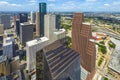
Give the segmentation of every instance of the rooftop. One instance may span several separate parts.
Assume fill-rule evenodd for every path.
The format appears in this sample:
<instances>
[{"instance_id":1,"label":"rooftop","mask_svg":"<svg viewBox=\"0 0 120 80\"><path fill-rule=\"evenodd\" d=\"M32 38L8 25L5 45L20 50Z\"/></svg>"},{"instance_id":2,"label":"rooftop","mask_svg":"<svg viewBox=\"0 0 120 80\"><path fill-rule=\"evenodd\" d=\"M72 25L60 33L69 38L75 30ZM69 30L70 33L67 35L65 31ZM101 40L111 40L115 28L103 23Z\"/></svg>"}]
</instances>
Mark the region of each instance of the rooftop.
<instances>
[{"instance_id":1,"label":"rooftop","mask_svg":"<svg viewBox=\"0 0 120 80\"><path fill-rule=\"evenodd\" d=\"M46 47L48 48L45 48L45 52L47 49L46 56L46 57L48 64L52 77L52 78L56 80L69 66L70 68L70 64L71 66L75 60L79 59L79 54L74 51L71 49L67 47L68 46L64 44L62 45L58 43L60 42L57 41L53 43Z\"/></svg>"},{"instance_id":2,"label":"rooftop","mask_svg":"<svg viewBox=\"0 0 120 80\"><path fill-rule=\"evenodd\" d=\"M57 35L65 32L65 29L60 29L58 30L57 30L53 33Z\"/></svg>"},{"instance_id":3,"label":"rooftop","mask_svg":"<svg viewBox=\"0 0 120 80\"><path fill-rule=\"evenodd\" d=\"M6 37L8 38L4 38L3 42L3 46L9 45L13 43L14 42L14 38L12 37Z\"/></svg>"},{"instance_id":4,"label":"rooftop","mask_svg":"<svg viewBox=\"0 0 120 80\"><path fill-rule=\"evenodd\" d=\"M0 80L7 80L7 77L5 76L1 77L0 76Z\"/></svg>"},{"instance_id":5,"label":"rooftop","mask_svg":"<svg viewBox=\"0 0 120 80\"><path fill-rule=\"evenodd\" d=\"M31 41L29 41L25 44L27 44L27 46L32 46L40 43L45 42L49 40L47 37L40 37L42 38L38 38Z\"/></svg>"},{"instance_id":6,"label":"rooftop","mask_svg":"<svg viewBox=\"0 0 120 80\"><path fill-rule=\"evenodd\" d=\"M83 22L83 24L87 25L91 25L91 23L89 23Z\"/></svg>"},{"instance_id":7,"label":"rooftop","mask_svg":"<svg viewBox=\"0 0 120 80\"><path fill-rule=\"evenodd\" d=\"M109 64L108 67L114 70L119 73L120 73L120 50L116 50L113 54L112 56Z\"/></svg>"},{"instance_id":8,"label":"rooftop","mask_svg":"<svg viewBox=\"0 0 120 80\"><path fill-rule=\"evenodd\" d=\"M23 22L25 23L21 23L22 27L25 26L31 25L35 25L35 23Z\"/></svg>"},{"instance_id":9,"label":"rooftop","mask_svg":"<svg viewBox=\"0 0 120 80\"><path fill-rule=\"evenodd\" d=\"M0 63L1 63L7 60L7 57L5 56L0 56Z\"/></svg>"}]
</instances>

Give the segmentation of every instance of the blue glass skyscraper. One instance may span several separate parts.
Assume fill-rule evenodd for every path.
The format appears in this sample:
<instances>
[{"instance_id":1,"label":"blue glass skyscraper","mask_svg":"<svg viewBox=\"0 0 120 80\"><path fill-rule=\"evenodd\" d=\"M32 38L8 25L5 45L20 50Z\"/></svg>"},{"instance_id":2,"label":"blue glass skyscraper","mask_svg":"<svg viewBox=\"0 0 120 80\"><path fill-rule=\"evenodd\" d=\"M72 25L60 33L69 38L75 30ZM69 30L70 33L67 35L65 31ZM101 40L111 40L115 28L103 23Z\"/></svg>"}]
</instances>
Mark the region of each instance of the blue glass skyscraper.
<instances>
[{"instance_id":1,"label":"blue glass skyscraper","mask_svg":"<svg viewBox=\"0 0 120 80\"><path fill-rule=\"evenodd\" d=\"M40 37L43 37L44 35L44 16L46 13L46 3L39 3L39 7L40 17Z\"/></svg>"}]
</instances>

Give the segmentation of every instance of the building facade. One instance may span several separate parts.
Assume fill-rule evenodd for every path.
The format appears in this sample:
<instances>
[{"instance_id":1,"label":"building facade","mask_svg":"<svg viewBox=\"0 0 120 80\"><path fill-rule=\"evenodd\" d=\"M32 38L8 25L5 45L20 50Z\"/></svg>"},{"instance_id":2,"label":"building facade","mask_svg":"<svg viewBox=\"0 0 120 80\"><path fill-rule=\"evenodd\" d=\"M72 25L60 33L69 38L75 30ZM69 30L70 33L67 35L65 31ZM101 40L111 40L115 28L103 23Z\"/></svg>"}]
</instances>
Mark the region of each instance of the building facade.
<instances>
[{"instance_id":1,"label":"building facade","mask_svg":"<svg viewBox=\"0 0 120 80\"><path fill-rule=\"evenodd\" d=\"M40 79L45 80L80 80L80 71L81 73L80 64L80 56L76 52L69 48L68 48L66 44L63 44L65 43L60 41L60 40L58 40L56 41L51 44L50 44L37 53L38 56L36 57L38 57L36 61L37 61L36 64L37 62L36 67L37 65L36 72L36 79L38 80L42 80ZM39 64L41 63L42 65ZM40 76L41 75L43 76Z\"/></svg>"},{"instance_id":2,"label":"building facade","mask_svg":"<svg viewBox=\"0 0 120 80\"><path fill-rule=\"evenodd\" d=\"M16 21L16 26L15 24L16 28L16 32L17 36L20 36L20 20L18 18Z\"/></svg>"},{"instance_id":3,"label":"building facade","mask_svg":"<svg viewBox=\"0 0 120 80\"><path fill-rule=\"evenodd\" d=\"M61 16L57 14L56 15L56 29L59 29L57 30L61 29Z\"/></svg>"},{"instance_id":4,"label":"building facade","mask_svg":"<svg viewBox=\"0 0 120 80\"><path fill-rule=\"evenodd\" d=\"M33 39L33 29L35 25L34 24L26 23L21 23L20 28L20 40L22 45L25 45L27 41L29 41Z\"/></svg>"},{"instance_id":5,"label":"building facade","mask_svg":"<svg viewBox=\"0 0 120 80\"><path fill-rule=\"evenodd\" d=\"M53 44L48 44L48 38L44 37L42 37L37 40L36 39L31 41L27 42L27 69L29 72L34 71L36 77L33 78L37 80L80 80L80 76L81 74L80 75L81 70L80 65L80 57L78 53L77 53L73 50L67 47L66 42L66 40L58 40L52 43Z\"/></svg>"},{"instance_id":6,"label":"building facade","mask_svg":"<svg viewBox=\"0 0 120 80\"><path fill-rule=\"evenodd\" d=\"M36 19L36 13L35 12L31 12L30 15L31 23L35 23Z\"/></svg>"},{"instance_id":7,"label":"building facade","mask_svg":"<svg viewBox=\"0 0 120 80\"><path fill-rule=\"evenodd\" d=\"M81 58L81 63L82 67L88 71L89 73L93 73L91 72L95 71L95 67L96 55L95 43L93 39L92 38L91 26L89 24L83 23L84 15L81 13L75 13L73 18L72 29L72 49L76 51L80 54Z\"/></svg>"},{"instance_id":8,"label":"building facade","mask_svg":"<svg viewBox=\"0 0 120 80\"><path fill-rule=\"evenodd\" d=\"M28 41L26 44L26 49L27 63L27 69L29 72L35 70L36 68L36 53L42 49L46 46L48 45L48 38L44 37L42 37L31 41Z\"/></svg>"},{"instance_id":9,"label":"building facade","mask_svg":"<svg viewBox=\"0 0 120 80\"><path fill-rule=\"evenodd\" d=\"M46 3L39 3L39 7L40 19L40 36L43 37L44 35L44 15L45 15L47 11L46 10Z\"/></svg>"},{"instance_id":10,"label":"building facade","mask_svg":"<svg viewBox=\"0 0 120 80\"><path fill-rule=\"evenodd\" d=\"M3 24L5 30L6 29L11 27L10 24L10 15L1 15L0 18L0 24Z\"/></svg>"},{"instance_id":11,"label":"building facade","mask_svg":"<svg viewBox=\"0 0 120 80\"><path fill-rule=\"evenodd\" d=\"M10 65L8 59L7 61L7 56L0 56L0 76L4 75L6 76L10 75ZM2 74L3 75L1 75L1 74Z\"/></svg>"},{"instance_id":12,"label":"building facade","mask_svg":"<svg viewBox=\"0 0 120 80\"><path fill-rule=\"evenodd\" d=\"M4 34L4 28L3 24L0 24L0 34Z\"/></svg>"},{"instance_id":13,"label":"building facade","mask_svg":"<svg viewBox=\"0 0 120 80\"><path fill-rule=\"evenodd\" d=\"M40 34L40 13L38 12L36 12L36 36L38 36L39 38Z\"/></svg>"},{"instance_id":14,"label":"building facade","mask_svg":"<svg viewBox=\"0 0 120 80\"><path fill-rule=\"evenodd\" d=\"M14 52L15 45L15 41L13 37L6 37L8 38L4 38L3 43L3 54L5 57L6 55L8 59L14 58L13 57L15 50Z\"/></svg>"},{"instance_id":15,"label":"building facade","mask_svg":"<svg viewBox=\"0 0 120 80\"><path fill-rule=\"evenodd\" d=\"M53 42L53 35L54 37L53 33L55 30L55 24L56 26L55 19L55 15L50 14L46 14L44 17L44 36L48 38L49 40L49 42Z\"/></svg>"},{"instance_id":16,"label":"building facade","mask_svg":"<svg viewBox=\"0 0 120 80\"><path fill-rule=\"evenodd\" d=\"M28 22L28 14L26 13L20 13L19 15L20 23Z\"/></svg>"}]
</instances>

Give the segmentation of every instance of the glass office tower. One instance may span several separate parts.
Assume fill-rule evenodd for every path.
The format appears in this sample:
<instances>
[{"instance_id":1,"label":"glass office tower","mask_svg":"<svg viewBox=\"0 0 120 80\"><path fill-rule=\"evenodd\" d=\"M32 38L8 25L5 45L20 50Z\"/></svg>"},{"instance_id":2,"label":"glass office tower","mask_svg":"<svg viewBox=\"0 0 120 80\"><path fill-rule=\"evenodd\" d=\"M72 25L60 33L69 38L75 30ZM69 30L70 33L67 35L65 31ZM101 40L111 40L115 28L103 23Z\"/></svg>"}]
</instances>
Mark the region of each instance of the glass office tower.
<instances>
[{"instance_id":1,"label":"glass office tower","mask_svg":"<svg viewBox=\"0 0 120 80\"><path fill-rule=\"evenodd\" d=\"M46 13L46 3L39 3L39 7L40 17L40 37L43 37L44 35L44 16Z\"/></svg>"}]
</instances>

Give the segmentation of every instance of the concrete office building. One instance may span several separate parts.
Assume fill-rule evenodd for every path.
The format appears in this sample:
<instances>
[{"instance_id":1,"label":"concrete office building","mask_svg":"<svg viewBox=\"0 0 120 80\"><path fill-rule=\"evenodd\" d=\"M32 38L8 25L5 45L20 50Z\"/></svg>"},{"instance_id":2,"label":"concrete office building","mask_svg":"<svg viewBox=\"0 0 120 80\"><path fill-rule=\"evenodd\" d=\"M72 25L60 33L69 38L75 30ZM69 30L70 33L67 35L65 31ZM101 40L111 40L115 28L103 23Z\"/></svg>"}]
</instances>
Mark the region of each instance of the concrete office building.
<instances>
[{"instance_id":1,"label":"concrete office building","mask_svg":"<svg viewBox=\"0 0 120 80\"><path fill-rule=\"evenodd\" d=\"M20 28L20 40L22 45L25 45L27 41L29 41L33 39L33 29L35 25L33 24L31 24L27 22L25 23L21 23Z\"/></svg>"},{"instance_id":2,"label":"concrete office building","mask_svg":"<svg viewBox=\"0 0 120 80\"><path fill-rule=\"evenodd\" d=\"M3 24L0 24L0 34L4 34L4 28Z\"/></svg>"},{"instance_id":3,"label":"concrete office building","mask_svg":"<svg viewBox=\"0 0 120 80\"><path fill-rule=\"evenodd\" d=\"M36 36L40 36L40 13L38 12L36 12Z\"/></svg>"},{"instance_id":4,"label":"concrete office building","mask_svg":"<svg viewBox=\"0 0 120 80\"><path fill-rule=\"evenodd\" d=\"M26 13L20 13L19 15L20 23L28 22L28 14Z\"/></svg>"},{"instance_id":5,"label":"concrete office building","mask_svg":"<svg viewBox=\"0 0 120 80\"><path fill-rule=\"evenodd\" d=\"M50 14L46 14L44 17L44 27L45 37L49 38L49 43L51 43L55 41L60 39L65 38L66 34L65 36L65 29L56 29L56 15Z\"/></svg>"},{"instance_id":6,"label":"concrete office building","mask_svg":"<svg viewBox=\"0 0 120 80\"><path fill-rule=\"evenodd\" d=\"M8 59L14 58L13 57L13 55L15 51L14 52L14 48L15 44L14 46L15 42L15 41L13 37L6 37L8 38L4 38L3 43L3 55L8 57Z\"/></svg>"},{"instance_id":7,"label":"concrete office building","mask_svg":"<svg viewBox=\"0 0 120 80\"><path fill-rule=\"evenodd\" d=\"M39 3L39 7L40 19L40 37L43 37L44 35L44 16L46 13L47 12L46 7L46 3Z\"/></svg>"},{"instance_id":8,"label":"concrete office building","mask_svg":"<svg viewBox=\"0 0 120 80\"><path fill-rule=\"evenodd\" d=\"M8 59L7 61L7 56L0 56L0 73L6 76L10 75L10 65ZM0 74L0 76L1 76L1 75Z\"/></svg>"},{"instance_id":9,"label":"concrete office building","mask_svg":"<svg viewBox=\"0 0 120 80\"><path fill-rule=\"evenodd\" d=\"M4 28L5 29L10 28L10 15L0 15L0 24L3 24Z\"/></svg>"},{"instance_id":10,"label":"concrete office building","mask_svg":"<svg viewBox=\"0 0 120 80\"><path fill-rule=\"evenodd\" d=\"M36 13L35 12L31 12L30 15L31 23L35 23L36 19Z\"/></svg>"},{"instance_id":11,"label":"concrete office building","mask_svg":"<svg viewBox=\"0 0 120 80\"><path fill-rule=\"evenodd\" d=\"M84 17L82 13L75 13L73 18L72 29L72 49L79 53L81 57L81 64L83 68L87 70L90 74L88 76L87 80L91 80L92 76L93 77L95 70L96 53L96 52L94 39L93 41L92 36L91 26L88 24L83 23L83 21Z\"/></svg>"},{"instance_id":12,"label":"concrete office building","mask_svg":"<svg viewBox=\"0 0 120 80\"><path fill-rule=\"evenodd\" d=\"M36 68L36 52L37 52L42 49L46 46L48 45L48 38L44 37L42 37L31 41L28 41L26 44L26 49L27 63L27 69L29 72L35 70Z\"/></svg>"}]
</instances>

